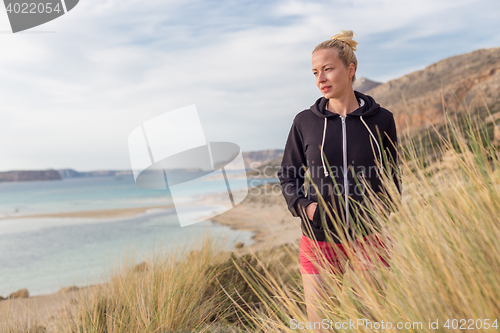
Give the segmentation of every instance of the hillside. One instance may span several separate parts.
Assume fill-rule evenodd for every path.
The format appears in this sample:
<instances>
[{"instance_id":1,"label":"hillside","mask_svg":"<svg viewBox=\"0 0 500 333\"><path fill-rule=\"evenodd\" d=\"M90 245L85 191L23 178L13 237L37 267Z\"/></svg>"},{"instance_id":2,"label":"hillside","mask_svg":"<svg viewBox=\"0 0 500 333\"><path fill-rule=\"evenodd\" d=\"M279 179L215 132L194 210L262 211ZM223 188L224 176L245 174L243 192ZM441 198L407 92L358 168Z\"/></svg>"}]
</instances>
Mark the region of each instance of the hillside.
<instances>
[{"instance_id":1,"label":"hillside","mask_svg":"<svg viewBox=\"0 0 500 333\"><path fill-rule=\"evenodd\" d=\"M431 65L420 71L416 71L397 79L382 84L368 91L367 94L373 96L380 104L394 113L398 129L402 132L408 128L412 134L433 125L442 124L446 118L443 109L443 100L451 112L462 112L459 106L463 103L468 105L473 101L473 107L478 110L482 109L483 119L486 114L484 106L486 102L492 113L500 111L500 98L498 94L500 87L500 47L487 49L482 49L469 53L448 58Z\"/></svg>"},{"instance_id":2,"label":"hillside","mask_svg":"<svg viewBox=\"0 0 500 333\"><path fill-rule=\"evenodd\" d=\"M132 176L132 170L100 170L84 172L79 172L72 169L59 169L58 172L63 179L67 178L71 178L94 177L99 177L120 176Z\"/></svg>"},{"instance_id":3,"label":"hillside","mask_svg":"<svg viewBox=\"0 0 500 333\"><path fill-rule=\"evenodd\" d=\"M362 77L362 78L356 80L353 84L353 89L360 92L364 93L380 85L381 85L381 83L370 80L366 78Z\"/></svg>"},{"instance_id":4,"label":"hillside","mask_svg":"<svg viewBox=\"0 0 500 333\"><path fill-rule=\"evenodd\" d=\"M274 177L272 174L276 172L275 167L280 165L283 154L284 149L271 149L269 150L253 151L247 152L243 152L243 157L247 170L247 176L252 177L264 176L265 177Z\"/></svg>"},{"instance_id":5,"label":"hillside","mask_svg":"<svg viewBox=\"0 0 500 333\"><path fill-rule=\"evenodd\" d=\"M23 171L14 171L0 172L0 182L12 182L31 181L54 180L59 180L62 178L57 171L51 169L49 170Z\"/></svg>"}]
</instances>

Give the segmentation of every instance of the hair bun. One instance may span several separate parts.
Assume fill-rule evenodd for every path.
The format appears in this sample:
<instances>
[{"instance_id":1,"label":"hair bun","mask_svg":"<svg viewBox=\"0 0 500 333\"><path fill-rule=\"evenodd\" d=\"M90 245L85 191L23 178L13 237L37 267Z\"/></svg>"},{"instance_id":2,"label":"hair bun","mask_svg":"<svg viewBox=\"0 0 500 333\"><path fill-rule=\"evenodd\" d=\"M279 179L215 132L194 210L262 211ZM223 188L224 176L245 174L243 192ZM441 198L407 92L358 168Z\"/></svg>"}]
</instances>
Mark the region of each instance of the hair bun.
<instances>
[{"instance_id":1,"label":"hair bun","mask_svg":"<svg viewBox=\"0 0 500 333\"><path fill-rule=\"evenodd\" d=\"M354 51L356 51L356 48L359 43L354 40L353 38L354 34L352 30L342 30L341 32L331 37L331 39L335 39L340 41L346 44Z\"/></svg>"}]
</instances>

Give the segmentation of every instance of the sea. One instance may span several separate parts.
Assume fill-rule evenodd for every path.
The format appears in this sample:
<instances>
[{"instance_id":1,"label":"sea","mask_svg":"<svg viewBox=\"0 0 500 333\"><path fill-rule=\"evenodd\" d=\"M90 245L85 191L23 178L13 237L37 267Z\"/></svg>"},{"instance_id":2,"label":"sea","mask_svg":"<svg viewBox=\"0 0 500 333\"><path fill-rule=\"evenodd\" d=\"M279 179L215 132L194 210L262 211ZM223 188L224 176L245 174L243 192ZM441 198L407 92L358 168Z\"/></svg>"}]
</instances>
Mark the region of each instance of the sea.
<instances>
[{"instance_id":1,"label":"sea","mask_svg":"<svg viewBox=\"0 0 500 333\"><path fill-rule=\"evenodd\" d=\"M145 189L136 185L133 176L107 176L101 177L66 178L61 180L0 183L0 296L6 297L11 293L20 289L28 289L30 296L54 293L66 286L85 286L106 282L124 263L137 264L154 256L179 256L183 247L187 252L200 248L203 235L210 235L223 250L231 250L238 241L251 246L253 233L241 230L235 230L208 220L181 227L174 208L151 209L134 217L109 218L45 217L29 218L20 216L71 212L92 211L171 205L173 201L168 191ZM253 179L244 179L236 183L239 188L249 187L278 182L277 178ZM205 216L210 212L208 207L199 206L198 212ZM214 191L220 188L214 180Z\"/></svg>"}]
</instances>

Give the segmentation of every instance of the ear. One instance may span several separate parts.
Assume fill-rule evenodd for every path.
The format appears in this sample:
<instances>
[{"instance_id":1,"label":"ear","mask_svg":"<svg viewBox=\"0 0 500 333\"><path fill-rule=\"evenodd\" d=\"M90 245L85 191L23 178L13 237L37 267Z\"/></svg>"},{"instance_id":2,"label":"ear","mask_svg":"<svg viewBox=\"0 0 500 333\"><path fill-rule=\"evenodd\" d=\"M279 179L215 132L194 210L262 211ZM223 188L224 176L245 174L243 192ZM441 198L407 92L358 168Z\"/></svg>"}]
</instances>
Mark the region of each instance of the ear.
<instances>
[{"instance_id":1,"label":"ear","mask_svg":"<svg viewBox=\"0 0 500 333\"><path fill-rule=\"evenodd\" d=\"M355 74L356 68L355 70L355 65L352 63L350 63L348 67L349 77L351 80L352 78Z\"/></svg>"}]
</instances>

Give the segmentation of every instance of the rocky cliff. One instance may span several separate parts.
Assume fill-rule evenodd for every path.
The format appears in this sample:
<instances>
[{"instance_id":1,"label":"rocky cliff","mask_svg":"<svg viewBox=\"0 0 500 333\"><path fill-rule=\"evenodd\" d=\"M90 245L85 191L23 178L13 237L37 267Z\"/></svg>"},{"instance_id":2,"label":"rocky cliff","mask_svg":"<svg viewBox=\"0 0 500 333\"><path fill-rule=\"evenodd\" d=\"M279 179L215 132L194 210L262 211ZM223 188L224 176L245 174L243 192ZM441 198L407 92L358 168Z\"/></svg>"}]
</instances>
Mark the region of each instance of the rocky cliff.
<instances>
[{"instance_id":1,"label":"rocky cliff","mask_svg":"<svg viewBox=\"0 0 500 333\"><path fill-rule=\"evenodd\" d=\"M414 72L399 78L380 85L368 91L367 94L373 96L381 105L394 113L398 129L402 131L407 130L411 133L420 131L430 126L445 123L445 109L452 113L457 112L465 112L464 105L471 105L475 109L485 109L486 104L492 113L500 111L500 98L498 94L500 87L500 47L487 49L482 49L469 53L448 58L431 65L422 70Z\"/></svg>"}]
</instances>

